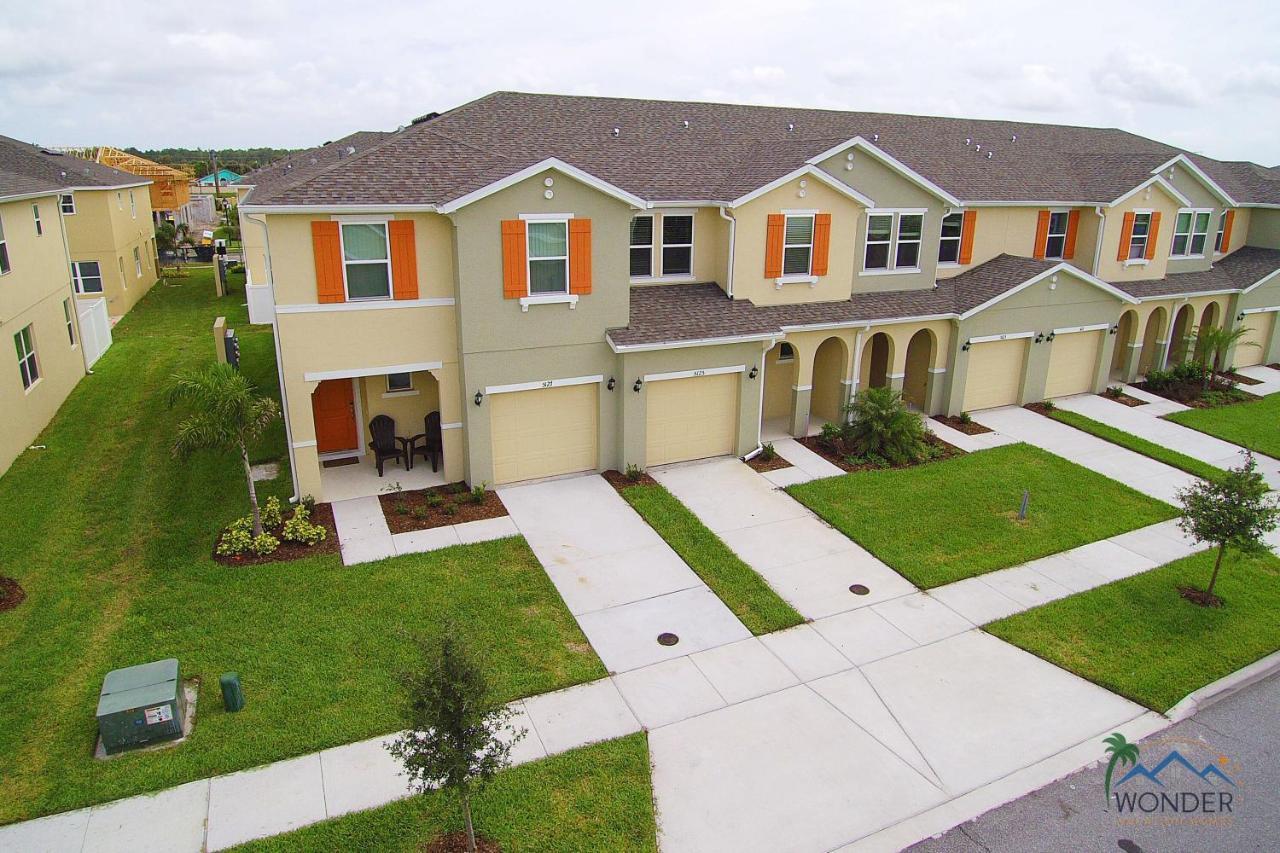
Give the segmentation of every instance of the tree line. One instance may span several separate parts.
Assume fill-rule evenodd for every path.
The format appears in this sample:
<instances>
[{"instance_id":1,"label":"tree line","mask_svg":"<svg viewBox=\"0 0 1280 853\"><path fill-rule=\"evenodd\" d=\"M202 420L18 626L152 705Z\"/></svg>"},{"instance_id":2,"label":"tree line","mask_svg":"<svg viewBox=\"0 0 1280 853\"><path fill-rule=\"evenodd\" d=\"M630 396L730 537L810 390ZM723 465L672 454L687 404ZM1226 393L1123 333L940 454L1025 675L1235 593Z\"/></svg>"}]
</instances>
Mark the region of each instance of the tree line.
<instances>
[{"instance_id":1,"label":"tree line","mask_svg":"<svg viewBox=\"0 0 1280 853\"><path fill-rule=\"evenodd\" d=\"M208 149L175 148L145 149L130 147L122 150L171 167L189 170L197 177L201 177L213 171ZM218 168L226 168L242 175L290 154L299 149L261 147L257 148L223 149L217 151Z\"/></svg>"}]
</instances>

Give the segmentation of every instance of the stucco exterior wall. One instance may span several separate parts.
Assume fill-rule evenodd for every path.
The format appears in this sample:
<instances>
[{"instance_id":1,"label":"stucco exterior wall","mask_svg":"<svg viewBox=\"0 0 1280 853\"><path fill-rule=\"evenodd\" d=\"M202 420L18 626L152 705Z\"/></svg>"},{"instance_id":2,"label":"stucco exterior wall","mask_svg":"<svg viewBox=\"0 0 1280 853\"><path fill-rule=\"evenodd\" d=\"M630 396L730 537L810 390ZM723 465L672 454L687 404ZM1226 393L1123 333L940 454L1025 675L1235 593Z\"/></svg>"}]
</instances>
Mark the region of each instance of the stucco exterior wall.
<instances>
[{"instance_id":1,"label":"stucco exterior wall","mask_svg":"<svg viewBox=\"0 0 1280 853\"><path fill-rule=\"evenodd\" d=\"M1177 212L1183 205L1158 186L1151 186L1127 199L1121 205L1106 210L1105 220L1097 276L1108 282L1120 282L1162 278L1166 273L1169 252ZM1156 237L1154 257L1150 261L1125 263L1117 260L1125 212L1145 210L1159 211L1162 217Z\"/></svg>"},{"instance_id":2,"label":"stucco exterior wall","mask_svg":"<svg viewBox=\"0 0 1280 853\"><path fill-rule=\"evenodd\" d=\"M113 190L79 190L74 193L76 213L64 217L70 255L73 262L97 261L103 275L103 293L85 294L84 298L106 297L109 316L121 317L148 292L158 279L153 243L154 235L150 198L146 185L129 189ZM137 275L133 252L137 249L142 265L142 275ZM136 213L129 201L132 192Z\"/></svg>"},{"instance_id":3,"label":"stucco exterior wall","mask_svg":"<svg viewBox=\"0 0 1280 853\"><path fill-rule=\"evenodd\" d=\"M729 223L720 217L716 207L695 208L656 208L645 211L632 211L636 215L651 215L653 219L652 275L629 280L636 285L695 282L716 282L724 289L726 280L726 265ZM665 216L693 215L693 234L692 273L688 275L670 275L662 267L662 223ZM629 236L626 244L629 258Z\"/></svg>"}]
</instances>

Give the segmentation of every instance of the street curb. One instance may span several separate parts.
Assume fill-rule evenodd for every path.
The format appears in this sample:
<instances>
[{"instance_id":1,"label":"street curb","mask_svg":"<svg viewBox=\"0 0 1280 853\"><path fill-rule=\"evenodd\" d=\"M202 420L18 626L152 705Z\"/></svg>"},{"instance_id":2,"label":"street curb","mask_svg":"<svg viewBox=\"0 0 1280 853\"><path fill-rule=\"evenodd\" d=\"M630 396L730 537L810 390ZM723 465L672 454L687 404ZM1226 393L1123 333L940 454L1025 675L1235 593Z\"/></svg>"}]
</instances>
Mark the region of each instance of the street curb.
<instances>
[{"instance_id":1,"label":"street curb","mask_svg":"<svg viewBox=\"0 0 1280 853\"><path fill-rule=\"evenodd\" d=\"M1170 709L1165 715L1173 722L1178 722L1187 718L1206 707L1275 673L1280 672L1280 651L1277 651L1220 679L1189 694Z\"/></svg>"}]
</instances>

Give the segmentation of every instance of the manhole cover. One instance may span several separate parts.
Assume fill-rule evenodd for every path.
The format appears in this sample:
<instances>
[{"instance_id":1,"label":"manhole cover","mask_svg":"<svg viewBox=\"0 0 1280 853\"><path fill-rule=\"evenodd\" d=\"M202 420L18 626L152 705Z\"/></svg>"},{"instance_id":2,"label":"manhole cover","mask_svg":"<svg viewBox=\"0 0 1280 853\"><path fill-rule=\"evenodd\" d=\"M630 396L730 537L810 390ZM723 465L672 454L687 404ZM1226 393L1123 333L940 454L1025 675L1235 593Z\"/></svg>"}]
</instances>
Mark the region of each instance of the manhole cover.
<instances>
[{"instance_id":1,"label":"manhole cover","mask_svg":"<svg viewBox=\"0 0 1280 853\"><path fill-rule=\"evenodd\" d=\"M869 594L870 590L866 585L860 584L854 584L849 587L850 592L856 595L863 596Z\"/></svg>"},{"instance_id":2,"label":"manhole cover","mask_svg":"<svg viewBox=\"0 0 1280 853\"><path fill-rule=\"evenodd\" d=\"M667 646L674 646L679 642L679 638L676 634L669 632L664 632L658 636L657 640L660 645Z\"/></svg>"}]
</instances>

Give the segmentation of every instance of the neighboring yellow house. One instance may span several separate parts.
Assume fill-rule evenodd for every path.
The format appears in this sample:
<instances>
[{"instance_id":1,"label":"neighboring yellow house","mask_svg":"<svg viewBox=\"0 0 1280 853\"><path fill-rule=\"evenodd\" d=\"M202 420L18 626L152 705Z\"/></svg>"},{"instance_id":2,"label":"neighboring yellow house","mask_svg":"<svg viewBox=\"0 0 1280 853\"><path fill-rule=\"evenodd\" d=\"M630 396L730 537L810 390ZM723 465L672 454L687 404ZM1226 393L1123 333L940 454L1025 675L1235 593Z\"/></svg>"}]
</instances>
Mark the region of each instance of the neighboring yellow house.
<instances>
[{"instance_id":1,"label":"neighboring yellow house","mask_svg":"<svg viewBox=\"0 0 1280 853\"><path fill-rule=\"evenodd\" d=\"M82 298L94 299L104 296L110 317L119 318L130 310L158 280L158 266L150 197L146 184L136 176L128 175L129 184L103 187L81 186L61 194L60 205L65 221L75 289Z\"/></svg>"}]
</instances>

